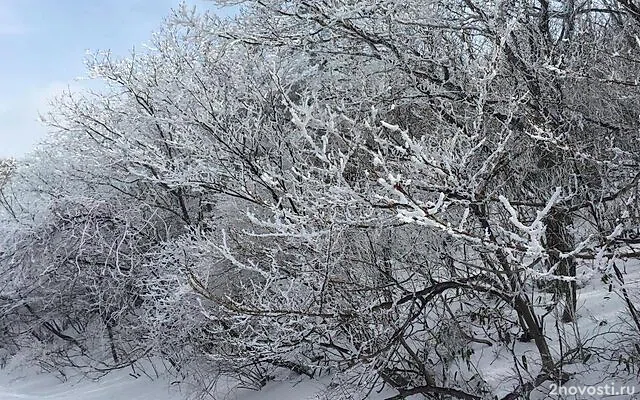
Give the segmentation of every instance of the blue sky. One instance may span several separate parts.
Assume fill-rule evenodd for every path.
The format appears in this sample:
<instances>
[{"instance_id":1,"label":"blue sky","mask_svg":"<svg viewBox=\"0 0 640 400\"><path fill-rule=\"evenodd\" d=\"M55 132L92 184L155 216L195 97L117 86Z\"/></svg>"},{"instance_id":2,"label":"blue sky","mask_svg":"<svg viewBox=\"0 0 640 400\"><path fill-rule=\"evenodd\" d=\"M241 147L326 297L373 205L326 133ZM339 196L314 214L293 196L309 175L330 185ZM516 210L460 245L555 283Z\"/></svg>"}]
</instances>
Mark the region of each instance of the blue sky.
<instances>
[{"instance_id":1,"label":"blue sky","mask_svg":"<svg viewBox=\"0 0 640 400\"><path fill-rule=\"evenodd\" d=\"M87 50L110 50L117 55L127 55L133 47L140 48L142 43L148 42L152 33L180 0L0 0L0 157L19 157L30 151L45 134L46 129L37 122L38 112L46 111L50 98L58 94L64 89L78 85L74 80L85 75L84 60ZM186 3L202 7L204 3L191 0Z\"/></svg>"}]
</instances>

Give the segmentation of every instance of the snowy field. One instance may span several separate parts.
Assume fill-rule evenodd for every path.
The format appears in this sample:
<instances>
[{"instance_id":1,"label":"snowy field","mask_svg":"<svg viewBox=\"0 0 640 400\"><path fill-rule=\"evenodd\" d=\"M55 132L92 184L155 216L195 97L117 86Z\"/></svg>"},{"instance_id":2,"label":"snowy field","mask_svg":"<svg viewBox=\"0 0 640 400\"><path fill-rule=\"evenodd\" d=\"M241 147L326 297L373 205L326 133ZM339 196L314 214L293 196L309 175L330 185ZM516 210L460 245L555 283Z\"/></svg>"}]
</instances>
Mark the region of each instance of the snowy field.
<instances>
[{"instance_id":1,"label":"snowy field","mask_svg":"<svg viewBox=\"0 0 640 400\"><path fill-rule=\"evenodd\" d=\"M0 400L131 400L184 400L188 398L186 394L180 393L178 389L172 388L166 380L151 381L143 377L135 379L125 372L116 372L98 381L71 379L66 382L62 382L50 374L39 374L35 370L9 373L4 369L0 374ZM307 380L299 382L281 382L269 384L260 392L243 390L231 393L227 390L221 390L211 398L222 400L305 400L326 399L324 384ZM371 399L383 399L383 393Z\"/></svg>"},{"instance_id":2,"label":"snowy field","mask_svg":"<svg viewBox=\"0 0 640 400\"><path fill-rule=\"evenodd\" d=\"M22 399L27 400L112 400L120 399L135 400L181 400L185 398L178 392L170 392L167 382L157 381L152 381L142 378L135 379L126 372L122 371L114 373L105 377L98 382L76 378L71 378L63 383L52 374L40 373L34 370L22 370L17 369L10 372L5 369L0 373L0 400Z\"/></svg>"},{"instance_id":3,"label":"snowy field","mask_svg":"<svg viewBox=\"0 0 640 400\"><path fill-rule=\"evenodd\" d=\"M97 381L89 380L78 377L70 377L64 383L51 373L40 373L34 369L24 369L11 365L0 371L0 400L136 400L185 400L188 396L169 384L168 380L152 380L143 376L136 379L130 374L130 370L117 371ZM307 380L301 381L280 382L269 384L260 392L244 390L235 390L231 394L228 388L221 389L213 395L211 399L230 400L307 400L323 398L321 394L325 388L325 384Z\"/></svg>"},{"instance_id":4,"label":"snowy field","mask_svg":"<svg viewBox=\"0 0 640 400\"><path fill-rule=\"evenodd\" d=\"M114 372L97 381L93 381L70 375L64 383L52 374L40 373L35 369L27 369L19 367L19 360L15 360L0 372L0 400L24 399L28 400L185 400L188 396L166 380L161 379L153 381L144 376L136 378L130 369ZM602 284L598 274L589 268L583 268L577 273L580 284L578 307L578 322L582 338L589 342L588 346L606 345L608 338L607 332L610 327L624 323L624 300L615 291L609 292L607 286ZM211 395L213 400L329 400L332 396L327 389L329 381L315 381L307 379L283 378L282 381L270 382L262 391L230 390L228 386L219 389ZM635 395L590 395L586 392L582 394L549 396L550 383L546 383L532 393L532 399L556 398L565 399L594 399L623 400L640 399L639 378L627 375L622 379L605 378L602 367L606 364L593 360L585 365L579 363L566 369L577 374L564 386L576 388L600 387L607 384L614 388L631 387L635 389ZM515 384L514 373L508 359L502 359L500 349L491 349L496 351L494 360L483 367L484 376L496 389L499 396L507 395ZM638 286L640 273L635 262L628 270L626 287L634 291ZM382 400L393 396L395 392L386 390L379 393L371 393L366 400ZM551 330L546 333L557 346L557 334ZM534 354L533 344L521 343L525 347L530 347ZM566 325L560 329L572 329L572 325ZM366 396L362 394L356 399L362 399ZM422 398L414 396L412 400Z\"/></svg>"}]
</instances>

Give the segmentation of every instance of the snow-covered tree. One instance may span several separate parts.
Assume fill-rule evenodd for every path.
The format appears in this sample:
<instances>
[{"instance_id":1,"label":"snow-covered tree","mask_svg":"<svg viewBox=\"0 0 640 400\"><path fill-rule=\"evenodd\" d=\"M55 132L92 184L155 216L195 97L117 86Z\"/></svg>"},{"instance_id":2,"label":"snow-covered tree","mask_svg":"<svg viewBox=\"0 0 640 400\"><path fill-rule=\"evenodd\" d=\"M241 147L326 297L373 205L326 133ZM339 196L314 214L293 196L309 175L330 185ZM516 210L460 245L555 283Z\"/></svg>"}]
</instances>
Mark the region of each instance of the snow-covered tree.
<instances>
[{"instance_id":1,"label":"snow-covered tree","mask_svg":"<svg viewBox=\"0 0 640 400\"><path fill-rule=\"evenodd\" d=\"M565 367L585 354L581 334L552 339L549 327L576 323L577 265L594 259L606 279L622 276L615 262L638 256L633 235L637 228L638 146L637 21L630 2L599 6L561 2L390 1L345 0L325 2L263 0L242 2L244 11L233 22L184 7L178 9L145 53L118 60L99 53L87 63L92 77L103 80L107 88L102 92L64 95L48 122L58 133L16 171L3 191L13 234L0 251L3 276L11 277L3 318L21 321L21 328L55 351L50 360L103 371L126 366L148 357L163 358L177 375L208 385L203 370L230 375L258 387L283 369L312 377L331 373L343 393L372 391L384 384L397 390L399 399L415 394L473 399L501 394L483 367L490 358L510 363L516 372L505 398L524 395L546 381L566 381Z\"/></svg>"}]
</instances>

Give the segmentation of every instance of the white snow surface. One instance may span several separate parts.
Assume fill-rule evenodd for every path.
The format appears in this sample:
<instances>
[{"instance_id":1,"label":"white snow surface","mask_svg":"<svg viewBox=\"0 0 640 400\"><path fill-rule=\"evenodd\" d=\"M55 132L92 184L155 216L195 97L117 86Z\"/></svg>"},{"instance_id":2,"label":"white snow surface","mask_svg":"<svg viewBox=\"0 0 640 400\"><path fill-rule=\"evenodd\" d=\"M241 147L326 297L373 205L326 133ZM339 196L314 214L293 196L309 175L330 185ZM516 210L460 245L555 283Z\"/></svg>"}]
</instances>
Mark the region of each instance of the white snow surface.
<instances>
[{"instance_id":1,"label":"white snow surface","mask_svg":"<svg viewBox=\"0 0 640 400\"><path fill-rule=\"evenodd\" d=\"M15 369L10 366L0 372L0 400L90 400L182 400L186 398L176 390L171 390L167 381L149 379L145 377L135 378L130 375L130 370L115 372L104 377L98 381L71 377L64 382L51 373L41 373L34 369Z\"/></svg>"},{"instance_id":2,"label":"white snow surface","mask_svg":"<svg viewBox=\"0 0 640 400\"><path fill-rule=\"evenodd\" d=\"M184 400L189 398L187 394L180 391L178 387L171 385L169 379L152 379L146 376L136 377L130 368L110 373L98 380L87 379L80 376L69 376L64 382L52 373L39 372L36 368L26 368L10 365L0 371L0 400L165 400ZM292 380L271 382L259 391L243 389L230 390L228 385L223 385L211 396L212 400L327 400L323 395L326 390L327 381L318 381L306 379L296 379ZM392 393L382 393L379 399L386 397Z\"/></svg>"},{"instance_id":3,"label":"white snow surface","mask_svg":"<svg viewBox=\"0 0 640 400\"><path fill-rule=\"evenodd\" d=\"M110 373L97 381L71 375L63 382L54 374L40 372L34 368L22 367L21 357L14 357L6 368L0 370L0 400L184 400L189 397L177 387L170 384L169 378L153 380L143 375L136 378L133 370L127 369ZM591 268L583 266L578 272L579 289L578 296L578 324L583 340L605 347L614 345L607 334L609 327L623 325L630 318L626 315L624 301L620 295L620 284L611 292L600 280L600 275ZM328 379L320 381L290 377L270 383L260 391L230 390L228 385L212 394L212 399L219 400L326 400L332 397L327 392ZM631 373L613 378L606 370L608 366L594 354L591 363L568 365L566 370L577 373L567 384L571 386L590 386L608 383L618 386L627 385L636 387L635 395L613 396L595 396L583 395L555 398L621 400L640 399L640 374ZM514 371L510 360L499 346L477 351L476 357L481 356L484 351L496 352L491 356L476 360L487 382L496 389L499 397L510 392L518 384L514 380ZM634 294L636 299L640 290L640 264L633 262L623 266L626 282L624 286ZM548 381L531 394L531 398L538 400L548 398ZM381 393L372 392L366 400L381 400L394 395L393 391L385 390ZM525 349L532 348L525 352L534 363L537 357L532 343L518 343ZM554 352L559 339L551 328L547 333ZM571 324L562 324L559 329L573 329Z\"/></svg>"}]
</instances>

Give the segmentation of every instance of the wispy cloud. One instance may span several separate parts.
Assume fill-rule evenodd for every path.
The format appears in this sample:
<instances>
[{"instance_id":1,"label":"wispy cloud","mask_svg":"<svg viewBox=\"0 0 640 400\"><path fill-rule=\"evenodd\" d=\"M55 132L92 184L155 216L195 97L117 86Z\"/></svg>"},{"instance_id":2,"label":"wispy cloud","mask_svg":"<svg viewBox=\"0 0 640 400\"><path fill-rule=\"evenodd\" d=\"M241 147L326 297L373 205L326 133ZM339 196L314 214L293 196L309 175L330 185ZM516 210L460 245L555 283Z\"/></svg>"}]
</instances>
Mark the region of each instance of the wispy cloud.
<instances>
[{"instance_id":1,"label":"wispy cloud","mask_svg":"<svg viewBox=\"0 0 640 400\"><path fill-rule=\"evenodd\" d=\"M76 83L73 79L86 74L82 62L85 49L111 49L115 54L126 55L133 46L148 42L152 31L159 26L171 7L177 6L181 0L0 0L0 156L22 156L34 148L35 144L45 137L47 129L38 123L38 113L47 114L49 100L66 88L69 81L72 91L79 85L84 88L87 82ZM197 0L187 0L191 3L202 2Z\"/></svg>"},{"instance_id":2,"label":"wispy cloud","mask_svg":"<svg viewBox=\"0 0 640 400\"><path fill-rule=\"evenodd\" d=\"M44 86L34 88L18 97L0 96L0 158L10 156L20 156L26 154L45 138L49 129L39 121L39 114L45 114L51 110L51 102L65 91L79 91L83 89L83 82L65 82L53 81Z\"/></svg>"},{"instance_id":3,"label":"wispy cloud","mask_svg":"<svg viewBox=\"0 0 640 400\"><path fill-rule=\"evenodd\" d=\"M10 36L27 34L28 30L27 27L16 12L10 1L4 0L0 0L0 36Z\"/></svg>"},{"instance_id":4,"label":"wispy cloud","mask_svg":"<svg viewBox=\"0 0 640 400\"><path fill-rule=\"evenodd\" d=\"M27 33L27 29L22 25L14 24L5 24L4 21L0 20L0 36L7 36L22 35L26 33Z\"/></svg>"}]
</instances>

